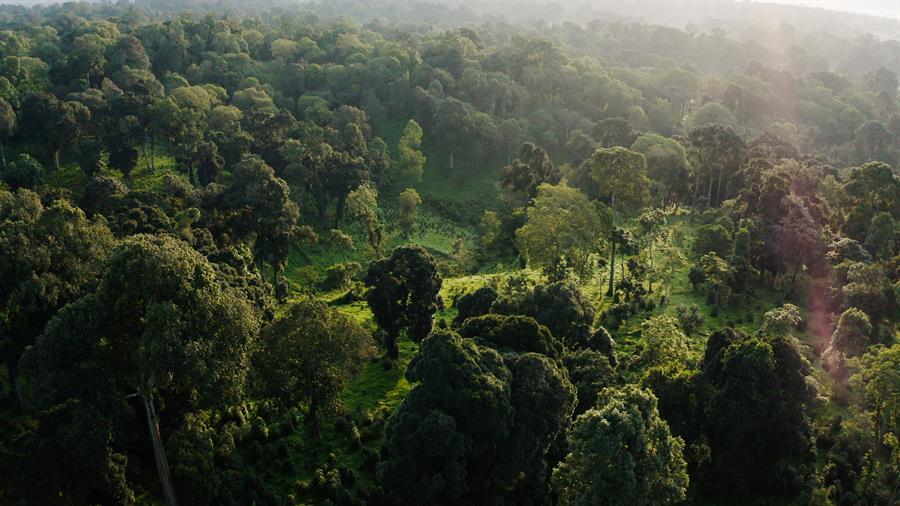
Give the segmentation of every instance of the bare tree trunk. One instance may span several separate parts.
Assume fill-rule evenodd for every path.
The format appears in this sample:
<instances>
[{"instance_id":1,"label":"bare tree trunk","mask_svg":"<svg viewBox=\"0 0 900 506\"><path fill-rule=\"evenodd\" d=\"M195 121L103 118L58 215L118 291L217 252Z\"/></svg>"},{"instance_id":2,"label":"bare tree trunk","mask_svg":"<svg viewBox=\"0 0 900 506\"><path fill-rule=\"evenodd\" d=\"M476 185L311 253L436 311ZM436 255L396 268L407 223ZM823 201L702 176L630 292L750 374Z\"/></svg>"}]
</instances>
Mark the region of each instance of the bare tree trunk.
<instances>
[{"instance_id":1,"label":"bare tree trunk","mask_svg":"<svg viewBox=\"0 0 900 506\"><path fill-rule=\"evenodd\" d=\"M5 156L5 154L4 143L0 142L0 159L2 159L2 163L4 170L7 168L7 162Z\"/></svg>"},{"instance_id":2,"label":"bare tree trunk","mask_svg":"<svg viewBox=\"0 0 900 506\"><path fill-rule=\"evenodd\" d=\"M716 192L716 199L717 203L721 203L723 199L722 198L721 188L724 170L724 167L719 170Z\"/></svg>"},{"instance_id":3,"label":"bare tree trunk","mask_svg":"<svg viewBox=\"0 0 900 506\"><path fill-rule=\"evenodd\" d=\"M691 213L690 217L690 221L693 222L697 207L698 203L699 196L700 190L700 176L699 167L698 167L695 174L694 189L694 193L693 197Z\"/></svg>"},{"instance_id":4,"label":"bare tree trunk","mask_svg":"<svg viewBox=\"0 0 900 506\"><path fill-rule=\"evenodd\" d=\"M152 172L156 172L155 159L155 134L151 130L150 139L150 164Z\"/></svg>"},{"instance_id":5,"label":"bare tree trunk","mask_svg":"<svg viewBox=\"0 0 900 506\"><path fill-rule=\"evenodd\" d=\"M152 146L149 142L149 139L147 135L144 136L144 141L142 145L142 151L143 149L145 167L148 173L152 173L152 168L150 160L150 151L149 147Z\"/></svg>"},{"instance_id":6,"label":"bare tree trunk","mask_svg":"<svg viewBox=\"0 0 900 506\"><path fill-rule=\"evenodd\" d=\"M610 249L611 253L610 258L610 274L607 295L612 296L614 292L614 283L615 261L616 248L615 237L615 200L614 195L611 195L611 228L610 241L611 245Z\"/></svg>"},{"instance_id":7,"label":"bare tree trunk","mask_svg":"<svg viewBox=\"0 0 900 506\"><path fill-rule=\"evenodd\" d=\"M609 264L610 266L610 272L608 286L607 295L611 296L614 292L614 283L615 261L616 245L614 241L611 241L611 245L610 250L611 251Z\"/></svg>"},{"instance_id":8,"label":"bare tree trunk","mask_svg":"<svg viewBox=\"0 0 900 506\"><path fill-rule=\"evenodd\" d=\"M790 286L788 294L788 297L792 297L794 293L795 288L796 280L800 266L799 262L798 264L795 264L793 272L791 277Z\"/></svg>"},{"instance_id":9,"label":"bare tree trunk","mask_svg":"<svg viewBox=\"0 0 900 506\"><path fill-rule=\"evenodd\" d=\"M140 394L144 405L154 453L157 468L161 483L164 499L167 506L177 506L177 501L169 467L160 434L158 418L153 403L152 396L148 390Z\"/></svg>"}]
</instances>

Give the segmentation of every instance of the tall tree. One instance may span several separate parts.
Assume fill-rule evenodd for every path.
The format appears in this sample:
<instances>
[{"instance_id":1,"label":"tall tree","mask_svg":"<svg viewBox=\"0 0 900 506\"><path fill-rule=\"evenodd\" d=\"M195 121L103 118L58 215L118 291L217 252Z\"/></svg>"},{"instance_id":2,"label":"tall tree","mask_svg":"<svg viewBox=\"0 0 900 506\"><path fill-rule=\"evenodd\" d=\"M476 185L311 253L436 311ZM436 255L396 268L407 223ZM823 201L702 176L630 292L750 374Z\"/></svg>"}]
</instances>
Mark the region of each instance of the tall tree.
<instances>
[{"instance_id":1,"label":"tall tree","mask_svg":"<svg viewBox=\"0 0 900 506\"><path fill-rule=\"evenodd\" d=\"M410 118L399 141L399 154L400 168L403 174L414 178L415 180L420 181L424 170L426 158L420 149L422 140L423 132L418 123L414 120Z\"/></svg>"},{"instance_id":2,"label":"tall tree","mask_svg":"<svg viewBox=\"0 0 900 506\"><path fill-rule=\"evenodd\" d=\"M853 168L844 180L839 196L839 203L844 215L842 230L846 236L863 243L871 221L878 213L885 212L889 213L895 221L900 219L900 177L894 174L890 166L880 162L869 162L860 167Z\"/></svg>"},{"instance_id":3,"label":"tall tree","mask_svg":"<svg viewBox=\"0 0 900 506\"><path fill-rule=\"evenodd\" d=\"M409 238L415 226L415 216L417 208L423 201L415 189L407 188L399 194L398 201L400 205L401 214L400 225L405 239Z\"/></svg>"},{"instance_id":4,"label":"tall tree","mask_svg":"<svg viewBox=\"0 0 900 506\"><path fill-rule=\"evenodd\" d=\"M307 407L310 419L315 427L318 413L322 410L332 412L341 406L340 394L349 379L374 353L374 342L369 332L361 328L351 319L320 301L309 299L293 303L284 314L263 330L260 340L260 348L255 359L256 369L264 394L273 398L284 408L290 408L301 404Z\"/></svg>"},{"instance_id":5,"label":"tall tree","mask_svg":"<svg viewBox=\"0 0 900 506\"><path fill-rule=\"evenodd\" d=\"M687 466L683 456L684 444L682 439L671 435L668 424L659 415L656 396L631 384L622 388L610 387L602 391L595 407L580 415L573 424L568 436L568 454L553 472L553 481L561 505L607 505L628 504L643 505L676 503L685 500L688 481Z\"/></svg>"},{"instance_id":6,"label":"tall tree","mask_svg":"<svg viewBox=\"0 0 900 506\"><path fill-rule=\"evenodd\" d=\"M531 143L524 143L520 149L519 156L503 169L500 181L501 185L509 189L521 192L529 198L533 198L537 195L539 186L543 184L556 185L562 180L562 173L559 168L555 167L547 152L542 148Z\"/></svg>"},{"instance_id":7,"label":"tall tree","mask_svg":"<svg viewBox=\"0 0 900 506\"><path fill-rule=\"evenodd\" d=\"M599 149L578 168L575 180L576 184L591 198L606 200L611 210L613 224L615 225L617 212L638 210L646 205L649 199L649 179L647 175L647 162L644 155L621 147ZM616 246L615 238L610 237L610 273L607 294L612 295L614 291L614 281ZM610 235L616 229L614 225L610 229Z\"/></svg>"},{"instance_id":8,"label":"tall tree","mask_svg":"<svg viewBox=\"0 0 900 506\"><path fill-rule=\"evenodd\" d=\"M598 239L608 228L607 219L583 193L577 189L562 185L552 186L548 184L541 184L532 206L527 209L527 219L524 225L516 231L517 245L524 256L532 265L548 269L561 260L569 263L582 278L587 275L590 257L598 248Z\"/></svg>"},{"instance_id":9,"label":"tall tree","mask_svg":"<svg viewBox=\"0 0 900 506\"><path fill-rule=\"evenodd\" d=\"M248 241L252 246L255 258L259 261L268 262L273 268L273 286L283 297L284 291L279 286L293 239L310 236L311 231L299 226L299 207L291 197L290 187L285 181L275 175L275 171L258 156L249 156L244 158L233 172L230 185L221 195L214 195L214 199L221 198L223 206L228 212L227 221L231 229L222 232L236 235L240 239ZM214 200L208 204L213 207L218 207L218 200Z\"/></svg>"},{"instance_id":10,"label":"tall tree","mask_svg":"<svg viewBox=\"0 0 900 506\"><path fill-rule=\"evenodd\" d=\"M433 324L433 316L440 302L439 292L442 284L442 280L433 257L420 247L412 245L397 247L388 258L374 261L369 267L365 279L365 284L371 288L367 296L367 301L379 326L385 331L387 352L390 357L397 358L399 353L396 342L400 332L406 330L408 337L415 342L419 342L431 332Z\"/></svg>"},{"instance_id":11,"label":"tall tree","mask_svg":"<svg viewBox=\"0 0 900 506\"><path fill-rule=\"evenodd\" d=\"M684 147L676 141L656 134L648 133L637 138L630 148L633 151L643 154L647 160L649 179L664 184L663 204L670 205L676 202L685 202L689 196L691 168Z\"/></svg>"},{"instance_id":12,"label":"tall tree","mask_svg":"<svg viewBox=\"0 0 900 506\"><path fill-rule=\"evenodd\" d=\"M503 326L499 321L505 331L490 325L480 329L494 337L488 343L502 343L502 354L474 339L464 339L450 331L438 331L424 340L408 368L407 379L416 385L389 421L383 459L378 470L379 479L392 504L420 505L433 504L488 504L503 500L544 502L547 498L545 492L546 475L545 460L553 442L568 422L575 403L575 390L560 367L546 356L517 349L516 326Z\"/></svg>"},{"instance_id":13,"label":"tall tree","mask_svg":"<svg viewBox=\"0 0 900 506\"><path fill-rule=\"evenodd\" d=\"M242 399L254 339L258 330L258 316L241 293L223 287L210 263L187 245L171 237L138 235L128 239L113 252L97 291L68 306L57 315L37 342L22 359L42 406L53 406L70 400L87 405L101 406L128 398L138 398L143 408L166 505L175 506L176 498L163 441L158 407L174 410L228 405ZM93 378L98 371L104 371L103 379Z\"/></svg>"},{"instance_id":14,"label":"tall tree","mask_svg":"<svg viewBox=\"0 0 900 506\"><path fill-rule=\"evenodd\" d=\"M730 127L714 124L707 124L690 129L689 138L696 161L694 165L694 184L693 209L697 208L702 189L702 183L701 178L706 178L706 207L712 207L717 206L723 201L731 196L740 186L734 179L742 166L745 146L743 141ZM723 180L725 184L723 189Z\"/></svg>"},{"instance_id":15,"label":"tall tree","mask_svg":"<svg viewBox=\"0 0 900 506\"><path fill-rule=\"evenodd\" d=\"M57 311L92 290L104 261L114 245L113 237L103 218L88 219L82 211L65 200L57 200L45 207L35 193L24 189L13 193L0 190L0 248L4 252L0 257L0 332L3 356L13 388L19 393L18 376L18 361L25 348L31 345Z\"/></svg>"},{"instance_id":16,"label":"tall tree","mask_svg":"<svg viewBox=\"0 0 900 506\"><path fill-rule=\"evenodd\" d=\"M16 131L16 116L15 111L9 103L0 96L0 159L5 170L6 166L5 145Z\"/></svg>"}]
</instances>

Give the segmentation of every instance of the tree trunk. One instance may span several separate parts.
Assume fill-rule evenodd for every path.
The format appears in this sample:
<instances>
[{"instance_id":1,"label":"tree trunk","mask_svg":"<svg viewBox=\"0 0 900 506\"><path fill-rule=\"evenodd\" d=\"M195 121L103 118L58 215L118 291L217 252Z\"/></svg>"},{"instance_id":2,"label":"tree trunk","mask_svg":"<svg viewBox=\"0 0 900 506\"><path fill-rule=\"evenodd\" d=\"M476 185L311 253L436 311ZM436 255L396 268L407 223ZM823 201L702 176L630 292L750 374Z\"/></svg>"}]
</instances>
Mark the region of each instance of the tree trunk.
<instances>
[{"instance_id":1,"label":"tree trunk","mask_svg":"<svg viewBox=\"0 0 900 506\"><path fill-rule=\"evenodd\" d=\"M714 178L712 174L710 174L707 193L707 199L705 208L708 209L711 207L712 199L712 192L713 182Z\"/></svg>"},{"instance_id":2,"label":"tree trunk","mask_svg":"<svg viewBox=\"0 0 900 506\"><path fill-rule=\"evenodd\" d=\"M723 176L724 168L721 168L719 172L717 180L716 195L716 199L717 203L721 203L722 199L721 188L722 180Z\"/></svg>"},{"instance_id":3,"label":"tree trunk","mask_svg":"<svg viewBox=\"0 0 900 506\"><path fill-rule=\"evenodd\" d=\"M150 139L150 155L151 171L156 173L155 160L155 134L151 132Z\"/></svg>"},{"instance_id":4,"label":"tree trunk","mask_svg":"<svg viewBox=\"0 0 900 506\"><path fill-rule=\"evenodd\" d=\"M614 283L615 259L616 245L614 241L611 241L610 268L610 272L608 286L607 295L611 296L614 292Z\"/></svg>"},{"instance_id":5,"label":"tree trunk","mask_svg":"<svg viewBox=\"0 0 900 506\"><path fill-rule=\"evenodd\" d=\"M2 163L4 170L7 168L7 162L5 156L4 142L0 142L0 159L2 159Z\"/></svg>"},{"instance_id":6,"label":"tree trunk","mask_svg":"<svg viewBox=\"0 0 900 506\"><path fill-rule=\"evenodd\" d=\"M611 230L610 241L611 245L610 252L610 274L607 295L612 296L614 292L614 280L616 244L615 241L615 205L614 194L611 197Z\"/></svg>"},{"instance_id":7,"label":"tree trunk","mask_svg":"<svg viewBox=\"0 0 900 506\"><path fill-rule=\"evenodd\" d=\"M394 333L388 332L385 338L385 344L387 351L387 355L391 358L395 360L399 358L399 350L397 344L397 337Z\"/></svg>"},{"instance_id":8,"label":"tree trunk","mask_svg":"<svg viewBox=\"0 0 900 506\"><path fill-rule=\"evenodd\" d=\"M450 152L450 156L449 160L450 164L450 170L451 174L454 173L454 154L452 150Z\"/></svg>"},{"instance_id":9,"label":"tree trunk","mask_svg":"<svg viewBox=\"0 0 900 506\"><path fill-rule=\"evenodd\" d=\"M312 435L315 440L320 440L320 428L318 418L318 404L315 399L312 399L309 406L308 415L308 419L309 425Z\"/></svg>"},{"instance_id":10,"label":"tree trunk","mask_svg":"<svg viewBox=\"0 0 900 506\"><path fill-rule=\"evenodd\" d=\"M795 264L791 278L789 291L788 294L788 298L792 297L794 293L796 280L800 266L799 262L798 264Z\"/></svg>"},{"instance_id":11,"label":"tree trunk","mask_svg":"<svg viewBox=\"0 0 900 506\"><path fill-rule=\"evenodd\" d=\"M152 396L148 390L140 394L145 408L157 468L161 483L164 499L167 506L177 506L177 501L169 467L160 434L158 418L153 403Z\"/></svg>"},{"instance_id":12,"label":"tree trunk","mask_svg":"<svg viewBox=\"0 0 900 506\"><path fill-rule=\"evenodd\" d=\"M336 203L335 214L335 221L334 228L340 230L340 229L344 214L346 205L346 194L342 194L338 199Z\"/></svg>"},{"instance_id":13,"label":"tree trunk","mask_svg":"<svg viewBox=\"0 0 900 506\"><path fill-rule=\"evenodd\" d=\"M54 166L56 171L60 171L60 154L59 150L55 150L53 154L54 156Z\"/></svg>"},{"instance_id":14,"label":"tree trunk","mask_svg":"<svg viewBox=\"0 0 900 506\"><path fill-rule=\"evenodd\" d=\"M690 217L690 221L693 222L698 203L699 196L700 190L700 173L698 167L695 174L694 189L694 193L693 197L691 213Z\"/></svg>"},{"instance_id":15,"label":"tree trunk","mask_svg":"<svg viewBox=\"0 0 900 506\"><path fill-rule=\"evenodd\" d=\"M145 167L148 173L152 173L152 169L150 161L150 146L149 139L147 135L144 136L144 141L142 145L144 157Z\"/></svg>"}]
</instances>

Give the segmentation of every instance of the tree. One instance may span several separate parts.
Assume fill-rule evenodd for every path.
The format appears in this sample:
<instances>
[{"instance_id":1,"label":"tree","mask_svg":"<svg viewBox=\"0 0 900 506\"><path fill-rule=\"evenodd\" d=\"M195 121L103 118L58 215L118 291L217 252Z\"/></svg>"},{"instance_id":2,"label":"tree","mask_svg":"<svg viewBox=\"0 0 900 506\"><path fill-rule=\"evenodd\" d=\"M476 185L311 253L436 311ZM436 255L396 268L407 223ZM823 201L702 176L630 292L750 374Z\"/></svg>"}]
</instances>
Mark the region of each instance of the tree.
<instances>
[{"instance_id":1,"label":"tree","mask_svg":"<svg viewBox=\"0 0 900 506\"><path fill-rule=\"evenodd\" d=\"M30 155L26 153L22 153L2 171L2 180L13 190L22 189L32 189L44 183L45 172L43 165Z\"/></svg>"},{"instance_id":2,"label":"tree","mask_svg":"<svg viewBox=\"0 0 900 506\"><path fill-rule=\"evenodd\" d=\"M83 132L86 125L91 119L91 112L83 103L75 101L60 101L54 95L42 93L30 96L23 104L21 116L22 120L21 129L30 136L46 144L48 151L53 156L54 166L58 171L60 167L60 157L65 149L76 144Z\"/></svg>"},{"instance_id":3,"label":"tree","mask_svg":"<svg viewBox=\"0 0 900 506\"><path fill-rule=\"evenodd\" d=\"M885 481L890 494L883 494L888 503L895 500L900 490L900 482L897 471L900 470L900 399L900 347L900 343L889 347L879 345L873 346L868 352L853 362L854 373L851 379L851 384L863 393L865 411L863 415L870 419L874 425L876 446L875 451L883 451L890 454L884 471L888 478Z\"/></svg>"},{"instance_id":4,"label":"tree","mask_svg":"<svg viewBox=\"0 0 900 506\"><path fill-rule=\"evenodd\" d=\"M304 235L309 235L309 231L299 227L299 208L290 195L290 188L286 182L275 175L274 170L260 158L255 156L247 156L234 170L229 187L221 195L223 206L228 212L229 232L251 244L256 260L268 262L273 268L273 287L279 292L280 279L286 264L292 241Z\"/></svg>"},{"instance_id":5,"label":"tree","mask_svg":"<svg viewBox=\"0 0 900 506\"><path fill-rule=\"evenodd\" d=\"M193 409L234 403L243 397L251 350L258 328L258 318L247 301L236 291L222 288L210 263L187 245L171 237L137 235L127 240L113 252L97 291L68 306L58 314L22 360L42 406L47 407L71 401L98 407L119 403L128 398L138 398L145 413L164 498L169 506L177 503L161 434L157 406L165 406L166 410ZM104 371L103 378L97 378L97 371Z\"/></svg>"},{"instance_id":6,"label":"tree","mask_svg":"<svg viewBox=\"0 0 900 506\"><path fill-rule=\"evenodd\" d=\"M469 140L474 133L476 126L473 116L474 112L471 107L455 98L449 97L442 102L435 113L434 132L443 140L449 155L449 169L452 174L455 170L455 156L461 145Z\"/></svg>"},{"instance_id":7,"label":"tree","mask_svg":"<svg viewBox=\"0 0 900 506\"><path fill-rule=\"evenodd\" d=\"M839 202L844 215L842 230L846 236L863 243L868 230L873 218L881 212L888 212L896 222L900 217L900 179L893 172L889 165L879 162L869 162L860 167L853 168L845 179L839 195Z\"/></svg>"},{"instance_id":8,"label":"tree","mask_svg":"<svg viewBox=\"0 0 900 506\"><path fill-rule=\"evenodd\" d=\"M661 209L647 209L642 212L636 220L637 224L638 244L642 250L642 258L646 258L647 266L651 274L655 272L654 263L654 246L665 237L667 222L666 214ZM648 291L652 292L653 275L648 276Z\"/></svg>"},{"instance_id":9,"label":"tree","mask_svg":"<svg viewBox=\"0 0 900 506\"><path fill-rule=\"evenodd\" d=\"M675 308L676 315L679 325L687 337L690 337L696 329L703 325L705 319L702 314L700 308L697 304L692 304L689 306L680 305Z\"/></svg>"},{"instance_id":10,"label":"tree","mask_svg":"<svg viewBox=\"0 0 900 506\"><path fill-rule=\"evenodd\" d=\"M87 138L80 141L75 151L75 157L78 164L87 177L92 178L99 173L102 167L102 143L96 139L92 138Z\"/></svg>"},{"instance_id":11,"label":"tree","mask_svg":"<svg viewBox=\"0 0 900 506\"><path fill-rule=\"evenodd\" d=\"M16 131L16 116L15 111L9 103L0 96L0 160L5 170L7 163L5 153L5 145Z\"/></svg>"},{"instance_id":12,"label":"tree","mask_svg":"<svg viewBox=\"0 0 900 506\"><path fill-rule=\"evenodd\" d=\"M134 116L128 115L116 122L114 127L108 136L107 143L109 150L109 165L113 168L122 172L125 181L130 181L132 171L137 164L139 156L137 144L142 128L138 119ZM193 172L189 175L193 181Z\"/></svg>"},{"instance_id":13,"label":"tree","mask_svg":"<svg viewBox=\"0 0 900 506\"><path fill-rule=\"evenodd\" d=\"M585 296L575 283L567 282L555 282L547 285L540 284L531 289L519 300L501 300L494 304L493 311L502 314L517 314L530 316L549 329L554 336L564 342L568 348L588 347L590 343L595 312L590 300Z\"/></svg>"},{"instance_id":14,"label":"tree","mask_svg":"<svg viewBox=\"0 0 900 506\"><path fill-rule=\"evenodd\" d=\"M796 278L801 266L810 265L821 260L823 256L823 247L819 225L812 217L808 209L800 198L792 194L784 197L782 205L788 211L787 215L783 216L774 228L774 247L776 255L782 264L792 269L790 284L789 296L793 294Z\"/></svg>"},{"instance_id":15,"label":"tree","mask_svg":"<svg viewBox=\"0 0 900 506\"><path fill-rule=\"evenodd\" d=\"M595 408L589 410L577 418L567 438L569 452L553 473L553 481L561 505L671 504L685 499L688 482L687 466L683 456L684 441L671 435L668 425L659 415L656 396L631 384L621 388L610 387L603 390Z\"/></svg>"},{"instance_id":16,"label":"tree","mask_svg":"<svg viewBox=\"0 0 900 506\"><path fill-rule=\"evenodd\" d=\"M556 360L561 360L564 347L562 342L550 333L549 329L529 316L517 315L488 314L467 319L460 328L459 333L461 337L477 339L480 344L492 347L501 352L513 351L527 353L538 353Z\"/></svg>"},{"instance_id":17,"label":"tree","mask_svg":"<svg viewBox=\"0 0 900 506\"><path fill-rule=\"evenodd\" d=\"M545 482L545 460L551 445L568 421L575 403L575 391L562 370L550 359L537 353L523 353L508 349L502 354L489 347L447 331L437 331L422 342L407 371L407 379L415 385L389 421L378 476L391 504L489 504L500 500L543 501L542 486Z\"/></svg>"},{"instance_id":18,"label":"tree","mask_svg":"<svg viewBox=\"0 0 900 506\"><path fill-rule=\"evenodd\" d=\"M691 164L694 168L694 194L692 207L695 212L698 207L700 195L702 189L701 178L707 178L706 207L713 207L730 197L740 186L739 182L734 181L743 163L745 145L742 139L729 127L715 124L707 124L690 129L689 138L695 161ZM715 182L715 193L712 192ZM723 189L723 180L725 184Z\"/></svg>"},{"instance_id":19,"label":"tree","mask_svg":"<svg viewBox=\"0 0 900 506\"><path fill-rule=\"evenodd\" d=\"M873 217L870 224L866 235L865 246L875 259L888 259L892 257L894 252L894 239L896 227L896 222L888 212L881 212Z\"/></svg>"},{"instance_id":20,"label":"tree","mask_svg":"<svg viewBox=\"0 0 900 506\"><path fill-rule=\"evenodd\" d=\"M727 259L732 268L733 284L735 291L739 292L743 292L753 276L757 276L758 272L753 265L751 256L752 254L752 246L750 232L746 226L741 226L735 234L732 243L732 249L731 254Z\"/></svg>"},{"instance_id":21,"label":"tree","mask_svg":"<svg viewBox=\"0 0 900 506\"><path fill-rule=\"evenodd\" d=\"M732 280L732 276L731 269L727 261L719 257L714 253L711 252L704 255L700 258L698 263L703 275L703 279L709 286L712 292L713 304L717 306L721 303L727 301L730 295L730 287Z\"/></svg>"},{"instance_id":22,"label":"tree","mask_svg":"<svg viewBox=\"0 0 900 506\"><path fill-rule=\"evenodd\" d=\"M32 344L56 312L93 289L103 263L115 243L105 220L98 218L88 220L82 211L65 200L57 200L44 207L36 193L23 189L13 193L0 190L0 260L0 342L3 356L13 388L19 395L18 372L19 358L26 348Z\"/></svg>"},{"instance_id":23,"label":"tree","mask_svg":"<svg viewBox=\"0 0 900 506\"><path fill-rule=\"evenodd\" d=\"M529 199L537 196L539 187L543 184L556 185L562 180L562 174L559 168L555 167L546 151L542 148L526 141L521 147L518 157L503 169L500 180L501 186L522 193Z\"/></svg>"},{"instance_id":24,"label":"tree","mask_svg":"<svg viewBox=\"0 0 900 506\"><path fill-rule=\"evenodd\" d=\"M414 342L419 342L426 337L432 328L434 315L440 302L439 293L442 283L435 261L427 252L418 246L407 245L396 248L389 258L374 261L370 265L364 279L366 286L371 288L366 297L377 323L386 333L385 343L388 355L393 358L398 358L397 338L402 330L406 330L408 337Z\"/></svg>"},{"instance_id":25,"label":"tree","mask_svg":"<svg viewBox=\"0 0 900 506\"><path fill-rule=\"evenodd\" d=\"M841 314L834 332L831 337L829 348L825 353L828 354L830 349L833 352L840 352L849 357L860 355L866 351L869 343L869 339L872 329L868 316L862 311L856 308L849 308Z\"/></svg>"},{"instance_id":26,"label":"tree","mask_svg":"<svg viewBox=\"0 0 900 506\"><path fill-rule=\"evenodd\" d=\"M642 155L621 147L597 149L590 159L586 160L578 169L575 182L592 199L605 199L609 205L613 225L615 224L617 210L636 210L644 207L649 199L649 183L646 158ZM610 238L610 274L607 294L612 295L614 291L614 282L616 246L617 242L613 236L617 227L613 226L609 228Z\"/></svg>"},{"instance_id":27,"label":"tree","mask_svg":"<svg viewBox=\"0 0 900 506\"><path fill-rule=\"evenodd\" d=\"M861 161L865 162L875 159L889 159L885 151L891 141L891 135L884 126L880 122L873 120L869 120L864 123L856 130L855 135L854 145L857 157Z\"/></svg>"},{"instance_id":28,"label":"tree","mask_svg":"<svg viewBox=\"0 0 900 506\"><path fill-rule=\"evenodd\" d=\"M454 324L459 325L463 323L469 318L488 314L491 310L492 306L498 297L497 291L489 286L485 286L478 289L473 292L462 295L455 303L457 310L457 315L454 319Z\"/></svg>"},{"instance_id":29,"label":"tree","mask_svg":"<svg viewBox=\"0 0 900 506\"><path fill-rule=\"evenodd\" d=\"M597 404L597 399L601 391L614 385L617 379L614 365L610 363L607 355L600 351L588 348L583 348L567 352L562 359L571 381L576 388L578 401L574 413L576 415L580 415Z\"/></svg>"},{"instance_id":30,"label":"tree","mask_svg":"<svg viewBox=\"0 0 900 506\"><path fill-rule=\"evenodd\" d=\"M855 307L864 311L875 324L879 323L884 316L895 314L891 312L894 307L889 296L890 285L883 269L879 264L871 264L859 262L850 264L847 268L845 281L840 290L843 300L843 308Z\"/></svg>"},{"instance_id":31,"label":"tree","mask_svg":"<svg viewBox=\"0 0 900 506\"><path fill-rule=\"evenodd\" d=\"M346 210L347 198L350 192L369 181L371 175L363 157L355 156L339 151L332 151L327 154L327 172L323 175L325 192L335 201L335 215L334 228L339 229Z\"/></svg>"},{"instance_id":32,"label":"tree","mask_svg":"<svg viewBox=\"0 0 900 506\"><path fill-rule=\"evenodd\" d=\"M382 254L383 240L383 225L379 222L378 215L378 191L369 183L364 183L354 190L348 195L348 209L352 219L364 225L367 234L369 245L375 255L379 258Z\"/></svg>"},{"instance_id":33,"label":"tree","mask_svg":"<svg viewBox=\"0 0 900 506\"><path fill-rule=\"evenodd\" d=\"M519 249L531 265L545 268L552 265L560 259L571 259L573 267L582 278L587 275L589 257L597 248L597 240L608 227L599 211L580 190L563 185L552 186L545 183L538 187L538 194L533 203L527 210L527 219L525 224L516 231L516 238Z\"/></svg>"},{"instance_id":34,"label":"tree","mask_svg":"<svg viewBox=\"0 0 900 506\"><path fill-rule=\"evenodd\" d=\"M807 410L817 396L814 380L810 377L811 367L800 351L798 341L784 330L797 322L796 308L785 308L768 316L767 330L753 337L729 328L714 332L708 339L700 376L704 388L710 388L703 422L712 460L704 468L702 486L724 495L743 494L748 497L772 490L796 494L803 479L803 463L811 461L811 430ZM766 444L778 440L778 445Z\"/></svg>"},{"instance_id":35,"label":"tree","mask_svg":"<svg viewBox=\"0 0 900 506\"><path fill-rule=\"evenodd\" d=\"M599 142L603 148L623 147L627 147L633 144L638 133L633 130L626 119L619 117L615 117L602 120L596 124L593 130L593 138Z\"/></svg>"},{"instance_id":36,"label":"tree","mask_svg":"<svg viewBox=\"0 0 900 506\"><path fill-rule=\"evenodd\" d=\"M870 409L870 415L875 425L877 441L884 441L889 433L895 438L900 437L900 343L892 346L876 345L872 347L854 363L854 372L850 383L860 388L864 396L866 407ZM893 451L897 452L896 445Z\"/></svg>"},{"instance_id":37,"label":"tree","mask_svg":"<svg viewBox=\"0 0 900 506\"><path fill-rule=\"evenodd\" d=\"M283 408L290 408L301 404L307 407L310 419L315 426L318 413L322 410L332 413L341 406L340 394L350 377L361 368L374 353L374 342L369 332L361 328L351 319L320 301L309 299L293 303L284 314L263 330L260 340L260 348L255 360L257 373L261 380L261 387L266 396L275 399Z\"/></svg>"},{"instance_id":38,"label":"tree","mask_svg":"<svg viewBox=\"0 0 900 506\"><path fill-rule=\"evenodd\" d=\"M661 314L650 318L641 323L641 337L642 349L635 359L635 363L647 368L672 363L685 366L690 358L690 340L679 328L677 319L669 315Z\"/></svg>"},{"instance_id":39,"label":"tree","mask_svg":"<svg viewBox=\"0 0 900 506\"><path fill-rule=\"evenodd\" d=\"M418 123L411 118L408 122L400 139L398 148L400 161L400 168L403 174L412 177L417 181L421 181L426 158L420 149L422 140L423 132Z\"/></svg>"},{"instance_id":40,"label":"tree","mask_svg":"<svg viewBox=\"0 0 900 506\"><path fill-rule=\"evenodd\" d=\"M423 201L415 189L407 188L399 194L399 200L401 215L400 225L405 239L409 238L415 226L415 215L417 208Z\"/></svg>"},{"instance_id":41,"label":"tree","mask_svg":"<svg viewBox=\"0 0 900 506\"><path fill-rule=\"evenodd\" d=\"M739 124L738 120L730 110L724 106L716 102L708 102L693 113L688 119L688 124L690 128L694 128L712 124L727 127L736 128Z\"/></svg>"},{"instance_id":42,"label":"tree","mask_svg":"<svg viewBox=\"0 0 900 506\"><path fill-rule=\"evenodd\" d=\"M686 151L682 145L673 139L667 138L656 134L648 133L637 138L629 148L633 151L643 154L647 160L649 179L663 184L665 188L664 204L670 205L678 201L684 201L688 198L691 170Z\"/></svg>"}]
</instances>

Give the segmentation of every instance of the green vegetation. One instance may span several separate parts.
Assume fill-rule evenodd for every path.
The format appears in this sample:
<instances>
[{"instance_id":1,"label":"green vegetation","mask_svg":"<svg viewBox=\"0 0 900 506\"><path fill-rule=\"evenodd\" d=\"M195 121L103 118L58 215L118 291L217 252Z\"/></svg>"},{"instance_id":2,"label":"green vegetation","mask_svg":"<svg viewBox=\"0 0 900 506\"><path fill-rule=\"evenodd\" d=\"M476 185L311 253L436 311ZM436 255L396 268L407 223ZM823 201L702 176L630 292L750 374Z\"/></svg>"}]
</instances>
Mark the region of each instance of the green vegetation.
<instances>
[{"instance_id":1,"label":"green vegetation","mask_svg":"<svg viewBox=\"0 0 900 506\"><path fill-rule=\"evenodd\" d=\"M703 3L708 22L682 6L607 3L573 11L569 6L322 1L288 7L271 2L144 1L136 3L73 3L33 8L0 6L0 358L0 504L330 504L335 505L574 504L893 504L900 500L900 289L900 99L898 79L896 28L871 19L745 3Z\"/></svg>"}]
</instances>

